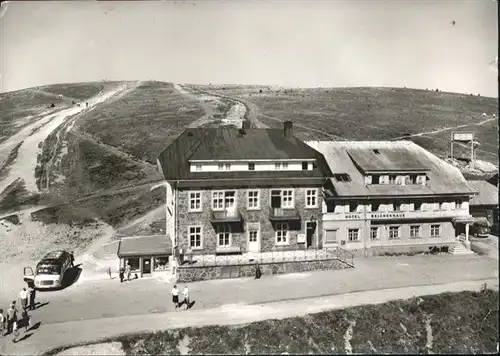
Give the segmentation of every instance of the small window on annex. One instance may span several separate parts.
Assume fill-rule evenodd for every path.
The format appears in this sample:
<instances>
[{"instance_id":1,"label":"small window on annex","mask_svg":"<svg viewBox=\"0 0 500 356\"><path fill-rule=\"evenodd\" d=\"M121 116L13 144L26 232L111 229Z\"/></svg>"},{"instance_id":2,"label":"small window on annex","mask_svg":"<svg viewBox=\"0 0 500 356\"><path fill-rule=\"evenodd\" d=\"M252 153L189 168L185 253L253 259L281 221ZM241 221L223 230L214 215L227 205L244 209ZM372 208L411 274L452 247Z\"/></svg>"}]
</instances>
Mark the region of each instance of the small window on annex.
<instances>
[{"instance_id":1,"label":"small window on annex","mask_svg":"<svg viewBox=\"0 0 500 356\"><path fill-rule=\"evenodd\" d=\"M162 271L167 270L169 261L168 256L164 256L162 257L154 257L154 266L153 264L154 269L152 270L157 271Z\"/></svg>"},{"instance_id":2,"label":"small window on annex","mask_svg":"<svg viewBox=\"0 0 500 356\"><path fill-rule=\"evenodd\" d=\"M125 259L125 268L129 262L130 263L132 272L133 271L139 271L140 269L140 262L139 257L130 257Z\"/></svg>"}]
</instances>

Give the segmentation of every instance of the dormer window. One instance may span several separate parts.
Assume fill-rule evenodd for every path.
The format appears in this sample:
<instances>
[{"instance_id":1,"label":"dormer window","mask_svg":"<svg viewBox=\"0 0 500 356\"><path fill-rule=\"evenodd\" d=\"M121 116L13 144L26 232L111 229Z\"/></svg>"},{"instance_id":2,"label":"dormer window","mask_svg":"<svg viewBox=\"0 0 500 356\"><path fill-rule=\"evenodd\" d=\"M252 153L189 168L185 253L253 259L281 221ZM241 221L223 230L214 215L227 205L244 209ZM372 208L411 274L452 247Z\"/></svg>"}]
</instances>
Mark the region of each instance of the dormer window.
<instances>
[{"instance_id":1,"label":"dormer window","mask_svg":"<svg viewBox=\"0 0 500 356\"><path fill-rule=\"evenodd\" d=\"M334 174L334 177L336 181L341 182L347 182L351 181L351 179L349 175L344 173L345 174Z\"/></svg>"},{"instance_id":2,"label":"dormer window","mask_svg":"<svg viewBox=\"0 0 500 356\"><path fill-rule=\"evenodd\" d=\"M280 170L284 169L283 170L288 168L288 163L286 162L276 162L275 164L275 168L276 170Z\"/></svg>"},{"instance_id":3,"label":"dormer window","mask_svg":"<svg viewBox=\"0 0 500 356\"><path fill-rule=\"evenodd\" d=\"M308 170L308 162L302 162L302 170Z\"/></svg>"},{"instance_id":4,"label":"dormer window","mask_svg":"<svg viewBox=\"0 0 500 356\"><path fill-rule=\"evenodd\" d=\"M379 182L380 176L378 175L372 175L371 185L372 184L380 184L380 180Z\"/></svg>"},{"instance_id":5,"label":"dormer window","mask_svg":"<svg viewBox=\"0 0 500 356\"><path fill-rule=\"evenodd\" d=\"M196 171L202 171L202 165L200 164L196 164L195 167Z\"/></svg>"},{"instance_id":6,"label":"dormer window","mask_svg":"<svg viewBox=\"0 0 500 356\"><path fill-rule=\"evenodd\" d=\"M251 162L249 163L248 164L248 170L250 171L254 171L255 169L255 163Z\"/></svg>"},{"instance_id":7,"label":"dormer window","mask_svg":"<svg viewBox=\"0 0 500 356\"><path fill-rule=\"evenodd\" d=\"M228 171L231 169L231 164L229 163L219 163L218 166L218 170L221 171L225 170Z\"/></svg>"}]
</instances>

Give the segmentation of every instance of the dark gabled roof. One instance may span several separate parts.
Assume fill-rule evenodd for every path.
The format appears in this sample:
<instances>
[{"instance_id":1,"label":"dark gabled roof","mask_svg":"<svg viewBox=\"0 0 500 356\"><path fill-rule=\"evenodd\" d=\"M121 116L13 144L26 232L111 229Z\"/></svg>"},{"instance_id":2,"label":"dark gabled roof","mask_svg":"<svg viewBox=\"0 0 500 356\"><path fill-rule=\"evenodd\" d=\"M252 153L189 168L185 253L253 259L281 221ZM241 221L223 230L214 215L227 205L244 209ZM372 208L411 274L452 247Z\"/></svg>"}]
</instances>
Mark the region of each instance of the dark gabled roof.
<instances>
[{"instance_id":1,"label":"dark gabled roof","mask_svg":"<svg viewBox=\"0 0 500 356\"><path fill-rule=\"evenodd\" d=\"M348 174L352 180L345 182L339 182L334 179L330 179L333 196L346 197L397 196L411 196L430 195L475 194L474 189L468 185L466 180L458 169L421 147L410 141L309 141L308 144L323 154L331 169L335 174L339 173ZM415 162L421 162L422 166L428 169L427 175L429 179L426 185L367 185L362 172L349 153L358 152L377 149L381 152L385 152L388 156L399 156L400 152L405 152L405 156L412 165L416 166Z\"/></svg>"},{"instance_id":2,"label":"dark gabled roof","mask_svg":"<svg viewBox=\"0 0 500 356\"><path fill-rule=\"evenodd\" d=\"M158 158L166 181L201 180L271 178L323 178L331 174L326 162L321 154L307 145L296 137L285 138L283 130L277 129L247 129L243 136L238 129L230 127L222 127L218 128L194 128L186 129ZM317 164L313 170L293 171L209 172L190 172L190 160L241 160L263 159L296 159L300 160L315 159Z\"/></svg>"},{"instance_id":3,"label":"dark gabled roof","mask_svg":"<svg viewBox=\"0 0 500 356\"><path fill-rule=\"evenodd\" d=\"M382 147L375 149L361 146L347 149L347 153L358 167L365 173L376 172L392 172L427 171L430 169L425 166L414 152L410 146L402 145L397 145L387 148L382 148Z\"/></svg>"},{"instance_id":4,"label":"dark gabled roof","mask_svg":"<svg viewBox=\"0 0 500 356\"><path fill-rule=\"evenodd\" d=\"M498 187L486 181L482 180L471 180L467 182L474 190L478 192L478 195L472 197L470 201L470 206L499 205Z\"/></svg>"},{"instance_id":5,"label":"dark gabled roof","mask_svg":"<svg viewBox=\"0 0 500 356\"><path fill-rule=\"evenodd\" d=\"M172 255L172 244L170 238L165 235L152 235L150 236L127 237L120 240L117 254L120 257L134 256L149 255Z\"/></svg>"}]
</instances>

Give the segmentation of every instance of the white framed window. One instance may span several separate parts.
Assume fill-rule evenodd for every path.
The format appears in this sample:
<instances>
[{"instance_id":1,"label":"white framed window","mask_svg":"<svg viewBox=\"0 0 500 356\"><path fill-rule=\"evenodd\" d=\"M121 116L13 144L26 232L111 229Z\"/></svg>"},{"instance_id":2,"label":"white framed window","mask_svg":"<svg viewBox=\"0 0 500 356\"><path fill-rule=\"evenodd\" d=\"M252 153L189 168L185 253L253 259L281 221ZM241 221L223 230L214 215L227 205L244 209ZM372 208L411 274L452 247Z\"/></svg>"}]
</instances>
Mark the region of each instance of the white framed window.
<instances>
[{"instance_id":1,"label":"white framed window","mask_svg":"<svg viewBox=\"0 0 500 356\"><path fill-rule=\"evenodd\" d=\"M306 208L317 208L318 206L318 189L316 188L312 189L306 189L305 193L306 197L305 198L306 202L305 203Z\"/></svg>"},{"instance_id":2,"label":"white framed window","mask_svg":"<svg viewBox=\"0 0 500 356\"><path fill-rule=\"evenodd\" d=\"M248 190L247 193L247 209L250 210L256 210L260 209L260 191L258 190Z\"/></svg>"},{"instance_id":3,"label":"white framed window","mask_svg":"<svg viewBox=\"0 0 500 356\"><path fill-rule=\"evenodd\" d=\"M195 167L196 171L202 171L202 165L200 164L196 164Z\"/></svg>"},{"instance_id":4,"label":"white framed window","mask_svg":"<svg viewBox=\"0 0 500 356\"><path fill-rule=\"evenodd\" d=\"M227 171L229 171L231 168L231 164L229 163L225 163L224 165L224 169Z\"/></svg>"},{"instance_id":5,"label":"white framed window","mask_svg":"<svg viewBox=\"0 0 500 356\"><path fill-rule=\"evenodd\" d=\"M370 230L370 236L371 240L378 240L379 238L379 228L377 227L371 227Z\"/></svg>"},{"instance_id":6,"label":"white framed window","mask_svg":"<svg viewBox=\"0 0 500 356\"><path fill-rule=\"evenodd\" d=\"M277 223L276 226L276 233L275 231L276 237L276 244L279 245L284 245L289 244L289 228L288 223Z\"/></svg>"},{"instance_id":7,"label":"white framed window","mask_svg":"<svg viewBox=\"0 0 500 356\"><path fill-rule=\"evenodd\" d=\"M455 209L461 209L462 207L462 203L461 199L456 199L455 202Z\"/></svg>"},{"instance_id":8,"label":"white framed window","mask_svg":"<svg viewBox=\"0 0 500 356\"><path fill-rule=\"evenodd\" d=\"M325 243L337 243L337 229L328 229L326 230L325 231Z\"/></svg>"},{"instance_id":9,"label":"white framed window","mask_svg":"<svg viewBox=\"0 0 500 356\"><path fill-rule=\"evenodd\" d=\"M410 225L410 237L412 238L416 238L421 237L421 226L419 225Z\"/></svg>"},{"instance_id":10,"label":"white framed window","mask_svg":"<svg viewBox=\"0 0 500 356\"><path fill-rule=\"evenodd\" d=\"M395 202L394 200L393 207L394 211L401 211L401 207L402 207L401 201L396 200Z\"/></svg>"},{"instance_id":11,"label":"white framed window","mask_svg":"<svg viewBox=\"0 0 500 356\"><path fill-rule=\"evenodd\" d=\"M223 163L219 163L218 166L218 170L220 171L224 170L224 164Z\"/></svg>"},{"instance_id":12,"label":"white framed window","mask_svg":"<svg viewBox=\"0 0 500 356\"><path fill-rule=\"evenodd\" d=\"M288 163L286 162L276 162L275 165L275 169L278 170L284 170L288 169Z\"/></svg>"},{"instance_id":13,"label":"white framed window","mask_svg":"<svg viewBox=\"0 0 500 356\"><path fill-rule=\"evenodd\" d=\"M251 162L249 163L248 164L248 170L250 171L254 171L255 169L255 163Z\"/></svg>"},{"instance_id":14,"label":"white framed window","mask_svg":"<svg viewBox=\"0 0 500 356\"><path fill-rule=\"evenodd\" d=\"M223 210L224 208L224 191L213 191L212 194L212 209L215 210Z\"/></svg>"},{"instance_id":15,"label":"white framed window","mask_svg":"<svg viewBox=\"0 0 500 356\"><path fill-rule=\"evenodd\" d=\"M441 235L441 225L437 224L434 224L430 226L430 236L433 237L440 237Z\"/></svg>"},{"instance_id":16,"label":"white framed window","mask_svg":"<svg viewBox=\"0 0 500 356\"><path fill-rule=\"evenodd\" d=\"M236 203L235 201L236 199L236 191L213 191L212 194L212 209L215 210L221 210L234 208Z\"/></svg>"},{"instance_id":17,"label":"white framed window","mask_svg":"<svg viewBox=\"0 0 500 356\"><path fill-rule=\"evenodd\" d=\"M422 209L422 201L418 200L417 199L414 203L414 211L421 211Z\"/></svg>"},{"instance_id":18,"label":"white framed window","mask_svg":"<svg viewBox=\"0 0 500 356\"><path fill-rule=\"evenodd\" d=\"M248 231L248 238L249 242L257 242L258 240L259 232L260 231L256 229L252 229Z\"/></svg>"},{"instance_id":19,"label":"white framed window","mask_svg":"<svg viewBox=\"0 0 500 356\"><path fill-rule=\"evenodd\" d=\"M218 225L216 229L217 239L217 245L220 247L224 247L231 246L231 229L230 225Z\"/></svg>"},{"instance_id":20,"label":"white framed window","mask_svg":"<svg viewBox=\"0 0 500 356\"><path fill-rule=\"evenodd\" d=\"M294 206L294 190L292 189L274 189L270 191L270 195L271 207L274 208L293 208Z\"/></svg>"},{"instance_id":21,"label":"white framed window","mask_svg":"<svg viewBox=\"0 0 500 356\"><path fill-rule=\"evenodd\" d=\"M200 226L191 226L188 228L189 236L189 245L191 249L202 249L202 227Z\"/></svg>"},{"instance_id":22,"label":"white framed window","mask_svg":"<svg viewBox=\"0 0 500 356\"><path fill-rule=\"evenodd\" d=\"M293 208L294 206L294 191L292 190L282 190L282 208Z\"/></svg>"},{"instance_id":23,"label":"white framed window","mask_svg":"<svg viewBox=\"0 0 500 356\"><path fill-rule=\"evenodd\" d=\"M389 229L389 239L396 239L400 238L400 226L390 226Z\"/></svg>"},{"instance_id":24,"label":"white framed window","mask_svg":"<svg viewBox=\"0 0 500 356\"><path fill-rule=\"evenodd\" d=\"M348 241L352 242L359 241L359 229L355 228L351 229L348 229Z\"/></svg>"},{"instance_id":25,"label":"white framed window","mask_svg":"<svg viewBox=\"0 0 500 356\"><path fill-rule=\"evenodd\" d=\"M202 197L202 192L198 191L192 191L194 192L189 192L189 209L187 209L191 212L198 212L202 211L202 202L201 195Z\"/></svg>"},{"instance_id":26,"label":"white framed window","mask_svg":"<svg viewBox=\"0 0 500 356\"><path fill-rule=\"evenodd\" d=\"M308 170L308 166L309 166L307 161L303 161L305 162L302 162L302 170Z\"/></svg>"}]
</instances>

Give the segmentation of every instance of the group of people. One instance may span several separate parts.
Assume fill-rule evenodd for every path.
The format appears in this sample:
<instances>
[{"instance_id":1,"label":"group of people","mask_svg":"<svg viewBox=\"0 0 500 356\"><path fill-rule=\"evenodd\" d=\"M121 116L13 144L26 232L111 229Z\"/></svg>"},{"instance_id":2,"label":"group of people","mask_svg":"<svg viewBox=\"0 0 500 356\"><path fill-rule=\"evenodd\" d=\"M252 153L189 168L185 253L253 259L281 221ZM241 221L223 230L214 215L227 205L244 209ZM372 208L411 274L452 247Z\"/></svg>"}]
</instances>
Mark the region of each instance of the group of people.
<instances>
[{"instance_id":1,"label":"group of people","mask_svg":"<svg viewBox=\"0 0 500 356\"><path fill-rule=\"evenodd\" d=\"M16 306L16 300L13 301L7 310L5 315L3 309L0 309L0 336L4 336L13 333L15 337L19 336L18 328L25 327L25 331L26 333L31 325L31 319L28 313L28 310L35 310L35 304L36 292L33 286L29 285L28 288L24 288L20 291L18 299L21 306L20 312ZM21 314L19 318L19 313Z\"/></svg>"},{"instance_id":2,"label":"group of people","mask_svg":"<svg viewBox=\"0 0 500 356\"><path fill-rule=\"evenodd\" d=\"M125 268L121 267L119 270L119 274L120 282L123 282L126 275L126 280L129 281L131 280L132 269L130 263L127 263L126 267ZM111 276L110 268L108 274ZM135 278L137 278L136 276Z\"/></svg>"},{"instance_id":3,"label":"group of people","mask_svg":"<svg viewBox=\"0 0 500 356\"><path fill-rule=\"evenodd\" d=\"M189 293L188 288L186 285L182 293L184 298L183 302L179 302L179 292L180 292L176 285L174 285L171 294L172 292L172 300L175 307L175 309L180 308L184 303L186 306L186 310L189 309L190 305Z\"/></svg>"}]
</instances>

